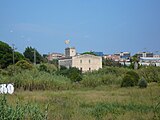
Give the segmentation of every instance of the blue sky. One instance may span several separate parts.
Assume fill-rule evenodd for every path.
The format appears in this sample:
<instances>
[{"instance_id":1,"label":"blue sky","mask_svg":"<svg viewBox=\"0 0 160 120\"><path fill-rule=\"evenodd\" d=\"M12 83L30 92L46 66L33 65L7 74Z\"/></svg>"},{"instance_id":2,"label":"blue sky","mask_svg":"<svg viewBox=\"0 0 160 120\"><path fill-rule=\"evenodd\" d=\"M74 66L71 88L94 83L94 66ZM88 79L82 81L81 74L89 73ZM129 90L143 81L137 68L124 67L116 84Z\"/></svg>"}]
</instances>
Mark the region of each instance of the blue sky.
<instances>
[{"instance_id":1,"label":"blue sky","mask_svg":"<svg viewBox=\"0 0 160 120\"><path fill-rule=\"evenodd\" d=\"M30 46L34 47L42 54L53 52L64 52L64 48L67 47L64 43L65 39L70 39L70 46L75 46L78 52L93 51L101 51L107 54L112 53L124 51L128 51L133 54L139 51L149 51L154 52L160 50L160 0L0 0L0 40L6 42L10 45L15 44L17 48L17 51L24 52L26 46Z\"/></svg>"}]
</instances>

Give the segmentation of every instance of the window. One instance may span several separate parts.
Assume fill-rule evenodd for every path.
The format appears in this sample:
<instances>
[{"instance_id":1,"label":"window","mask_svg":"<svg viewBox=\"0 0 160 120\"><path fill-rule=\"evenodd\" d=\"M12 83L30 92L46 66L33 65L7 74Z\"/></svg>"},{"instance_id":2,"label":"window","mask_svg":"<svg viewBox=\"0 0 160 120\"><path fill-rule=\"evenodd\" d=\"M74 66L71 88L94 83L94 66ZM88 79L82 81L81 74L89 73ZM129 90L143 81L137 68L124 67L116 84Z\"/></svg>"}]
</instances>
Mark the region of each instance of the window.
<instances>
[{"instance_id":1,"label":"window","mask_svg":"<svg viewBox=\"0 0 160 120\"><path fill-rule=\"evenodd\" d=\"M81 73L82 71L82 66L80 69Z\"/></svg>"},{"instance_id":2,"label":"window","mask_svg":"<svg viewBox=\"0 0 160 120\"><path fill-rule=\"evenodd\" d=\"M91 68L89 68L89 71L91 71Z\"/></svg>"},{"instance_id":3,"label":"window","mask_svg":"<svg viewBox=\"0 0 160 120\"><path fill-rule=\"evenodd\" d=\"M82 60L80 60L80 63L82 63Z\"/></svg>"},{"instance_id":4,"label":"window","mask_svg":"<svg viewBox=\"0 0 160 120\"><path fill-rule=\"evenodd\" d=\"M89 63L91 63L91 60L89 58Z\"/></svg>"}]
</instances>

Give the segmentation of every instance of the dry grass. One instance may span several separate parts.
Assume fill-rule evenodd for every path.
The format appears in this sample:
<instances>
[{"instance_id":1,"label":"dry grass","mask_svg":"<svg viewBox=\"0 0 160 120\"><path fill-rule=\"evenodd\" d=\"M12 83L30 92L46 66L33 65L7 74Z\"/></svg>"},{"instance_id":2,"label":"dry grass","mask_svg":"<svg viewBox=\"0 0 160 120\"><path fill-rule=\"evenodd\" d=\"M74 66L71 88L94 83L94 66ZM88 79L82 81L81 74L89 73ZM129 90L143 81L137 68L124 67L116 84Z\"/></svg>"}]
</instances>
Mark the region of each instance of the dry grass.
<instances>
[{"instance_id":1,"label":"dry grass","mask_svg":"<svg viewBox=\"0 0 160 120\"><path fill-rule=\"evenodd\" d=\"M146 89L141 89L137 87L127 88L121 88L117 86L102 86L97 88L91 89L58 91L19 91L15 92L13 95L7 95L8 100L11 104L15 104L18 99L22 104L29 102L38 104L42 110L44 109L47 104L49 104L48 119L53 120L83 120L85 119L89 120L100 119L109 120L115 119L122 120L126 119L135 120L145 120L156 119L158 120L160 117L160 112L156 111L155 110L155 109L160 110L160 106L159 105L156 109L155 107L159 102L160 104L160 86L156 83L150 83Z\"/></svg>"}]
</instances>

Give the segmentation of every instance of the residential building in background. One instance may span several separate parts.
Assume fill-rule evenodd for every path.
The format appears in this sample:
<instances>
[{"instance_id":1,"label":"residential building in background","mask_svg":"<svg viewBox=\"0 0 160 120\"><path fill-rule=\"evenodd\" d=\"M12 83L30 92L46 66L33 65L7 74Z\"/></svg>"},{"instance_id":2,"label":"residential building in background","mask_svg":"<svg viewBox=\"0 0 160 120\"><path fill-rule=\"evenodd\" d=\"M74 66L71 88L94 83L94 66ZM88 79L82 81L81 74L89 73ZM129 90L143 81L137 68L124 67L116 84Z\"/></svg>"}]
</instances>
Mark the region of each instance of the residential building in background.
<instances>
[{"instance_id":1,"label":"residential building in background","mask_svg":"<svg viewBox=\"0 0 160 120\"><path fill-rule=\"evenodd\" d=\"M106 59L113 60L114 61L118 61L116 62L120 61L120 56L114 55L104 55L103 58Z\"/></svg>"},{"instance_id":2,"label":"residential building in background","mask_svg":"<svg viewBox=\"0 0 160 120\"><path fill-rule=\"evenodd\" d=\"M160 66L160 57L140 57L139 65L140 64L144 66Z\"/></svg>"},{"instance_id":3,"label":"residential building in background","mask_svg":"<svg viewBox=\"0 0 160 120\"><path fill-rule=\"evenodd\" d=\"M160 58L160 55L156 54L157 55L153 55L154 58Z\"/></svg>"},{"instance_id":4,"label":"residential building in background","mask_svg":"<svg viewBox=\"0 0 160 120\"><path fill-rule=\"evenodd\" d=\"M66 57L65 56L65 55L61 53L51 53L50 55L50 52L47 56L47 58L49 61L56 60L60 58Z\"/></svg>"},{"instance_id":5,"label":"residential building in background","mask_svg":"<svg viewBox=\"0 0 160 120\"><path fill-rule=\"evenodd\" d=\"M60 66L64 66L68 68L71 67L75 67L82 71L83 72L97 70L101 68L102 68L102 58L101 56L97 56L89 54L83 54L77 55L76 52L75 47L74 49L72 48L66 48L65 51L65 58L61 58L58 60L59 66L60 68Z\"/></svg>"},{"instance_id":6,"label":"residential building in background","mask_svg":"<svg viewBox=\"0 0 160 120\"><path fill-rule=\"evenodd\" d=\"M139 52L135 54L139 57L153 57L153 53L151 52Z\"/></svg>"},{"instance_id":7,"label":"residential building in background","mask_svg":"<svg viewBox=\"0 0 160 120\"><path fill-rule=\"evenodd\" d=\"M120 57L121 58L119 59L128 60L130 59L130 52L122 52L118 53L113 54Z\"/></svg>"}]
</instances>

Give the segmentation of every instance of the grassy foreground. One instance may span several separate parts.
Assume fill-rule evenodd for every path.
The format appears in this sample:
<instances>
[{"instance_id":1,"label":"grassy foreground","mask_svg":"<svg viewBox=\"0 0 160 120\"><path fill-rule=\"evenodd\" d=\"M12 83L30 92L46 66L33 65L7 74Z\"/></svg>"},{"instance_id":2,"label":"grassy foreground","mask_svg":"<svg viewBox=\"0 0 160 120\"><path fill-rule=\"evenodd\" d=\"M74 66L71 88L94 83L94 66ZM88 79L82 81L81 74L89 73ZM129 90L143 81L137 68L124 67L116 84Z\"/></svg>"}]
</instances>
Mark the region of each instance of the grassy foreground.
<instances>
[{"instance_id":1,"label":"grassy foreground","mask_svg":"<svg viewBox=\"0 0 160 120\"><path fill-rule=\"evenodd\" d=\"M29 103L36 105L40 108L41 112L45 112L47 115L47 119L52 120L115 120L113 119L124 120L126 119L131 120L150 120L155 119L160 120L160 86L156 83L150 83L147 88L143 89L136 87L126 88L122 88L118 86L101 86L94 88L85 88L77 90L52 91L17 91L12 95L7 95L7 100L9 104L15 106L18 100L19 104L24 104ZM48 104L48 110L45 109Z\"/></svg>"}]
</instances>

